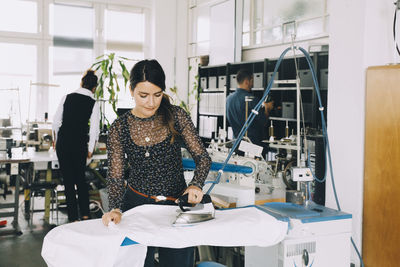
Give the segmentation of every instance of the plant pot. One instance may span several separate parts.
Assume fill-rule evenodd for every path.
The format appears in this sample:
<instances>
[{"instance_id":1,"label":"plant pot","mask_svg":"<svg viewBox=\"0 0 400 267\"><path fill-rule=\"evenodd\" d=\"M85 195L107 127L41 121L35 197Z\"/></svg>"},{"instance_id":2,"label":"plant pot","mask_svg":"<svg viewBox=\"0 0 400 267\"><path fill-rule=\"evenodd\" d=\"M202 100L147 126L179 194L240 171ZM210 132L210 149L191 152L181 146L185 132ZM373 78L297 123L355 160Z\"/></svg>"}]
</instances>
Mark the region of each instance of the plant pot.
<instances>
[{"instance_id":1,"label":"plant pot","mask_svg":"<svg viewBox=\"0 0 400 267\"><path fill-rule=\"evenodd\" d=\"M204 56L200 56L200 65L203 66L208 66L209 62L209 55L202 55Z\"/></svg>"}]
</instances>

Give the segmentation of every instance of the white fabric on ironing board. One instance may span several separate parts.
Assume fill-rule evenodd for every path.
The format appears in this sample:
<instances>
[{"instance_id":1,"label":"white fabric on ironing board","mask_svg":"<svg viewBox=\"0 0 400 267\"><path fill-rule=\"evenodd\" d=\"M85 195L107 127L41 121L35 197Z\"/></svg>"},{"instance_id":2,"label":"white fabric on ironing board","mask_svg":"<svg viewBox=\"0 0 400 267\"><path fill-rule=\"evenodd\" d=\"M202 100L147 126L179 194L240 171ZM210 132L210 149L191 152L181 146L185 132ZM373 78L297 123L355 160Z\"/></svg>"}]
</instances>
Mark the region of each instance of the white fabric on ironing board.
<instances>
[{"instance_id":1,"label":"white fabric on ironing board","mask_svg":"<svg viewBox=\"0 0 400 267\"><path fill-rule=\"evenodd\" d=\"M154 205L144 205L132 209L124 213L120 224L109 227L104 227L99 219L63 225L55 228L46 235L42 250L42 255L48 265L52 267L75 266L124 266L120 256L123 254L128 266L143 266L147 246L166 247L178 248L201 245L226 246L272 246L283 240L287 232L288 224L278 220L264 212L252 207L223 210L216 210L215 219L199 223L195 225L180 227L172 226L177 214L178 206ZM120 246L125 237L141 244L123 247L119 250Z\"/></svg>"}]
</instances>

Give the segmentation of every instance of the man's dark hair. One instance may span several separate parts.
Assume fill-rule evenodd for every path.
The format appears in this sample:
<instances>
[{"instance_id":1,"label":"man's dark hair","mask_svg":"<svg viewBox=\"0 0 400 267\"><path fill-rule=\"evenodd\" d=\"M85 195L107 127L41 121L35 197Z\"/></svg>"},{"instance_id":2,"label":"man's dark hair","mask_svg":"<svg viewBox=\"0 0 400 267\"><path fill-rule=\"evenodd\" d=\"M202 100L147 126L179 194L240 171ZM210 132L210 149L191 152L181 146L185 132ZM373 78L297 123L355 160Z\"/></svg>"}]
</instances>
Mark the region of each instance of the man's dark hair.
<instances>
[{"instance_id":1,"label":"man's dark hair","mask_svg":"<svg viewBox=\"0 0 400 267\"><path fill-rule=\"evenodd\" d=\"M240 84L246 79L250 80L253 76L253 74L247 69L240 69L238 72L236 77L238 84Z\"/></svg>"}]
</instances>

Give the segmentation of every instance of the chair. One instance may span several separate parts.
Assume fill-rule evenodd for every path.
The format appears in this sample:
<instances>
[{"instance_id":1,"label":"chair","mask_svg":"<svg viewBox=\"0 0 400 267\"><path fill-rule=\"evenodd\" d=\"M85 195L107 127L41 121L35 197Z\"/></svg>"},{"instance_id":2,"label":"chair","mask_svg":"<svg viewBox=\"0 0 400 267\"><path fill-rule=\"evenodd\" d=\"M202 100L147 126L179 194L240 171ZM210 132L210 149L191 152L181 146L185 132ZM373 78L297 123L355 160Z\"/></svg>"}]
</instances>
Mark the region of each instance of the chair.
<instances>
[{"instance_id":1,"label":"chair","mask_svg":"<svg viewBox=\"0 0 400 267\"><path fill-rule=\"evenodd\" d=\"M34 207L34 198L37 197L42 196L42 198L45 194L46 190L51 190L51 197L50 201L51 205L50 212L51 210L51 218L53 221L54 217L54 211L56 211L56 224L58 224L58 193L56 187L57 189L58 184L54 182L49 182L42 181L38 182L34 182L29 185L25 188L30 190L30 194L29 195L31 204L30 209L30 223L32 226L33 222L33 213L36 211L43 211L41 210L35 210Z\"/></svg>"}]
</instances>

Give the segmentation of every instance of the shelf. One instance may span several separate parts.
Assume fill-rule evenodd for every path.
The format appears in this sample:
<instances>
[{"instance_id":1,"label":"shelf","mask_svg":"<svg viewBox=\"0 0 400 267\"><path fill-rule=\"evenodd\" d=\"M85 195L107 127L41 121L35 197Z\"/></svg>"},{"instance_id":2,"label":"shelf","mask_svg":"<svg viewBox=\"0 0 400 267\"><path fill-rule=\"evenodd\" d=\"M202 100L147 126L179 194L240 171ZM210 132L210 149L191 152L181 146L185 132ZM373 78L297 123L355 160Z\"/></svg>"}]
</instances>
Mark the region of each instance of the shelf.
<instances>
[{"instance_id":1,"label":"shelf","mask_svg":"<svg viewBox=\"0 0 400 267\"><path fill-rule=\"evenodd\" d=\"M270 89L271 91L275 90L273 91L278 90L282 90L282 91L284 90L291 91L289 90L296 91L296 87L273 87ZM315 88L313 87L300 87L300 90L312 90Z\"/></svg>"},{"instance_id":2,"label":"shelf","mask_svg":"<svg viewBox=\"0 0 400 267\"><path fill-rule=\"evenodd\" d=\"M291 118L289 118L275 117L269 117L270 120L285 121L292 121L294 122L298 120Z\"/></svg>"},{"instance_id":3,"label":"shelf","mask_svg":"<svg viewBox=\"0 0 400 267\"><path fill-rule=\"evenodd\" d=\"M210 116L217 117L221 117L224 115L209 113L199 113L199 116Z\"/></svg>"},{"instance_id":4,"label":"shelf","mask_svg":"<svg viewBox=\"0 0 400 267\"><path fill-rule=\"evenodd\" d=\"M285 144L276 144L270 143L269 146L270 148L281 149L287 149L296 150L299 148L295 145Z\"/></svg>"},{"instance_id":5,"label":"shelf","mask_svg":"<svg viewBox=\"0 0 400 267\"><path fill-rule=\"evenodd\" d=\"M278 58L271 58L253 61L229 63L211 66L200 66L197 78L200 90L204 97L198 103L205 101L217 107L199 107L197 115L197 126L200 132L202 126L200 124L199 116L208 117L212 120L217 120L217 128L220 128L228 124L226 117L222 115L220 107L217 108L229 95L234 93L238 86L235 77L239 69L246 68L254 74L262 74L253 77L258 81L253 84L252 93L259 98L263 93L264 95L266 88L262 86L269 84L273 72ZM296 103L296 86L297 80L292 78L296 76L296 68L293 58L289 56L282 60L282 64L274 78L275 83L271 83L270 94L275 101L275 103L290 102ZM315 114L318 112L317 97L312 77L311 72L303 72L308 69L305 57L299 57L298 65L300 78L299 88L304 102L308 105L304 108L305 114L304 123L308 126L314 128L320 127L320 122ZM320 53L316 52L311 56L319 77L317 77L321 87L321 97L324 104L327 100L328 60L327 54L323 57L319 57ZM278 113L270 113L270 120L280 126L288 122L292 129L297 121L296 114L297 110L295 105L293 113ZM291 118L281 117L281 114L288 115L292 115ZM218 97L218 101L213 100Z\"/></svg>"},{"instance_id":6,"label":"shelf","mask_svg":"<svg viewBox=\"0 0 400 267\"><path fill-rule=\"evenodd\" d=\"M269 117L270 120L283 121L295 122L298 120L296 119L290 118L274 117ZM305 122L307 123L308 121L306 120ZM300 121L303 122L303 120Z\"/></svg>"},{"instance_id":7,"label":"shelf","mask_svg":"<svg viewBox=\"0 0 400 267\"><path fill-rule=\"evenodd\" d=\"M252 91L264 91L264 88L252 88ZM231 93L232 91L236 91L236 88L230 88Z\"/></svg>"},{"instance_id":8,"label":"shelf","mask_svg":"<svg viewBox=\"0 0 400 267\"><path fill-rule=\"evenodd\" d=\"M204 89L200 92L203 93L224 93L224 89L220 88L212 88L210 89Z\"/></svg>"}]
</instances>

